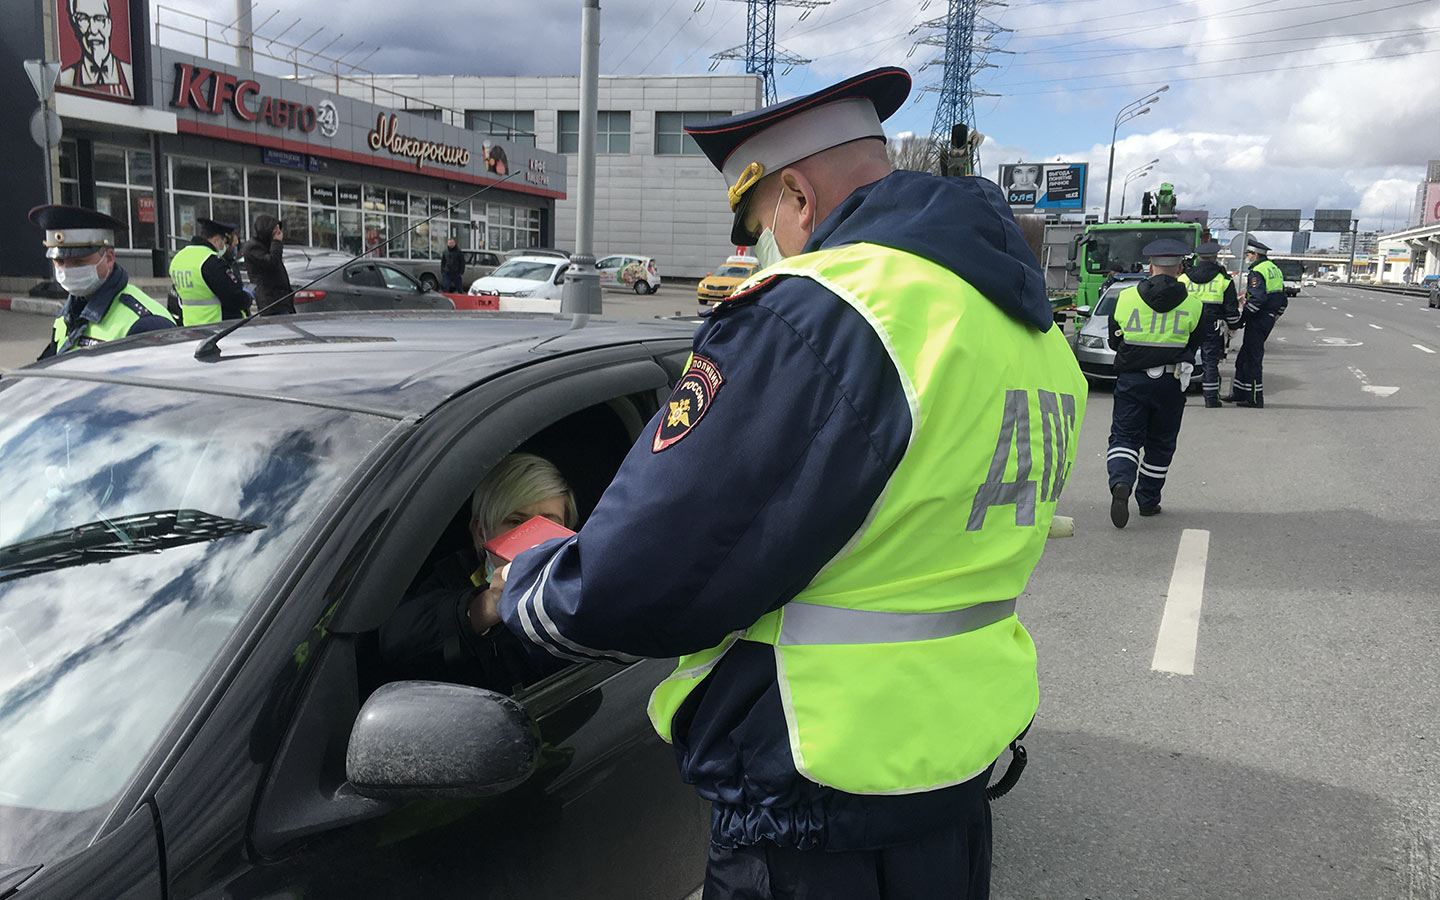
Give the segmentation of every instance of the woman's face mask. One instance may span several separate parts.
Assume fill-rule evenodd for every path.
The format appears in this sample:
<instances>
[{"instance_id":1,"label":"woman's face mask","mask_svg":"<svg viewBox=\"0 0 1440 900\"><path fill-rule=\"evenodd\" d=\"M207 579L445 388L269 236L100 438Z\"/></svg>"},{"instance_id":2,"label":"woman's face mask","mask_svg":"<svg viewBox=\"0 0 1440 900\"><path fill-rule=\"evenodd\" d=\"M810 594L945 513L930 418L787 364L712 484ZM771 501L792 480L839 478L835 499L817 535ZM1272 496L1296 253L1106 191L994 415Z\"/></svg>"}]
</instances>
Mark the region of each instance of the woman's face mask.
<instances>
[{"instance_id":1,"label":"woman's face mask","mask_svg":"<svg viewBox=\"0 0 1440 900\"><path fill-rule=\"evenodd\" d=\"M756 257L761 268L767 268L780 262L784 259L784 254L780 251L774 235L774 229L778 219L778 212L784 193L783 187L778 196L770 228L763 230L757 240L754 248Z\"/></svg>"}]
</instances>

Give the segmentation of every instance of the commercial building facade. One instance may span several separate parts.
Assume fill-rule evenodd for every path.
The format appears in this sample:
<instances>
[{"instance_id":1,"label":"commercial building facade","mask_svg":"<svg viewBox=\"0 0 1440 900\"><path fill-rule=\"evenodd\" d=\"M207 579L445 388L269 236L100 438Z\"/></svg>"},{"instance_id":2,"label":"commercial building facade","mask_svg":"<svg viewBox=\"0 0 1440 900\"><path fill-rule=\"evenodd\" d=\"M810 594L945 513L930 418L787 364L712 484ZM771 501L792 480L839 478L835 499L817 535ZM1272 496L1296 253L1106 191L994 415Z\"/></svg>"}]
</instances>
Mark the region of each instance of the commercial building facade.
<instances>
[{"instance_id":1,"label":"commercial building facade","mask_svg":"<svg viewBox=\"0 0 1440 900\"><path fill-rule=\"evenodd\" d=\"M594 242L596 254L631 253L657 258L665 276L701 277L735 250L729 239L731 218L725 198L726 185L683 129L683 125L757 109L762 104L763 84L757 75L670 75L662 76L608 76L599 78ZM359 98L407 106L412 114L432 117L442 123L573 158L578 151L579 83L575 77L373 76L360 83L316 76L301 81ZM555 232L558 248L574 247L578 164L567 165L566 198L555 202Z\"/></svg>"},{"instance_id":2,"label":"commercial building facade","mask_svg":"<svg viewBox=\"0 0 1440 900\"><path fill-rule=\"evenodd\" d=\"M117 255L132 273L162 274L168 255L191 238L197 217L239 222L247 236L257 215L269 212L285 221L288 242L400 257L434 257L452 236L464 247L502 249L555 245L556 201L564 197L567 161L561 154L323 90L292 79L277 78L148 44L144 0L111 0L112 36L122 30L128 39L114 44L110 84L67 84L65 66L53 102L65 133L49 154L39 146L9 134L0 148L12 161L15 189L0 199L0 276L43 278L48 272L35 229L24 220L28 208L49 201L89 206L116 217L126 227L117 238ZM68 0L18 0L17 27L0 47L0 64L40 58L65 62L67 33L81 34ZM22 96L5 98L8 111L29 116L39 102Z\"/></svg>"}]
</instances>

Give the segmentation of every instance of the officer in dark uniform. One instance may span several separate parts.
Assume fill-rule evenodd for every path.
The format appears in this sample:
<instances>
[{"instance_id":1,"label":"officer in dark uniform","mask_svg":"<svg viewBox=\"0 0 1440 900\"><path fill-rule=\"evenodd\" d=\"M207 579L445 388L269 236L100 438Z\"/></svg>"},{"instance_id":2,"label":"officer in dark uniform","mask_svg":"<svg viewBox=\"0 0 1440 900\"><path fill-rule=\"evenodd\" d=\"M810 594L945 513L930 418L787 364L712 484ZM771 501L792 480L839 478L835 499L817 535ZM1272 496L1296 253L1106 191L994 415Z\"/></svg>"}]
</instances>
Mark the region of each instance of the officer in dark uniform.
<instances>
[{"instance_id":1,"label":"officer in dark uniform","mask_svg":"<svg viewBox=\"0 0 1440 900\"><path fill-rule=\"evenodd\" d=\"M176 253L170 264L169 272L182 312L182 325L189 326L243 318L248 314L251 298L241 284L236 267L224 256L232 249L231 238L239 226L207 218L196 218L196 234L186 246Z\"/></svg>"},{"instance_id":2,"label":"officer in dark uniform","mask_svg":"<svg viewBox=\"0 0 1440 900\"><path fill-rule=\"evenodd\" d=\"M1086 399L1086 384L1046 298L1043 272L997 185L985 179L891 170L882 122L904 104L911 78L903 69L883 67L765 110L686 127L729 187L733 243L754 247L762 267L698 327L688 368L578 534L522 553L491 582L505 585L480 624L502 621L537 652L578 660L681 656L679 667L653 693L648 712L659 735L673 743L683 778L713 805L706 899L787 897L907 900L988 897L992 846L986 776L1035 715L1039 693L1032 642L1011 607L1038 559L1074 455Z\"/></svg>"},{"instance_id":3,"label":"officer in dark uniform","mask_svg":"<svg viewBox=\"0 0 1440 900\"><path fill-rule=\"evenodd\" d=\"M1252 237L1247 243L1246 258L1250 266L1246 300L1242 313L1240 327L1244 328L1242 347L1237 355L1231 394L1226 398L1241 407L1263 408L1263 369L1264 345L1276 321L1289 305L1283 286L1283 275L1278 266L1265 256L1271 248Z\"/></svg>"},{"instance_id":4,"label":"officer in dark uniform","mask_svg":"<svg viewBox=\"0 0 1440 900\"><path fill-rule=\"evenodd\" d=\"M46 257L53 260L55 279L69 294L55 323L52 340L38 358L42 359L77 348L93 346L134 334L176 326L165 307L129 283L128 273L115 261L115 234L125 226L107 215L79 207L48 205L30 210L29 221L45 230Z\"/></svg>"},{"instance_id":5,"label":"officer in dark uniform","mask_svg":"<svg viewBox=\"0 0 1440 900\"><path fill-rule=\"evenodd\" d=\"M1123 291L1109 317L1109 344L1115 351L1116 380L1107 467L1111 496L1111 520L1117 528L1125 528L1129 518L1128 502L1133 490L1142 517L1161 513L1161 494L1176 447L1193 360L1201 341L1202 302L1177 278L1190 247L1175 239L1160 239L1145 246L1141 253L1150 260L1150 277Z\"/></svg>"},{"instance_id":6,"label":"officer in dark uniform","mask_svg":"<svg viewBox=\"0 0 1440 900\"><path fill-rule=\"evenodd\" d=\"M1238 328L1240 319L1238 297L1233 280L1227 271L1218 263L1219 243L1210 240L1196 249L1196 263L1189 268L1178 278L1190 291L1201 299L1203 312L1200 327L1201 335L1202 385L1205 407L1210 408L1221 408L1219 363L1224 354L1224 327Z\"/></svg>"}]
</instances>

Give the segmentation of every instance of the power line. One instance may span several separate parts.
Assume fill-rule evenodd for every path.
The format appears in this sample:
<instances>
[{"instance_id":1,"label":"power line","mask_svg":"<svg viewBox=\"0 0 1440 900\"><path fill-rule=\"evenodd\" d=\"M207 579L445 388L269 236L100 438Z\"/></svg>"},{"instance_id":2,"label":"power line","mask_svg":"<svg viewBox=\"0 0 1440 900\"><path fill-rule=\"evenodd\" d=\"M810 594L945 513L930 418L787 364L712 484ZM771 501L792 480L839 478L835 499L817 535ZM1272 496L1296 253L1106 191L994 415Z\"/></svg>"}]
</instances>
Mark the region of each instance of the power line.
<instances>
[{"instance_id":1,"label":"power line","mask_svg":"<svg viewBox=\"0 0 1440 900\"><path fill-rule=\"evenodd\" d=\"M1440 53L1440 48L1368 57L1361 59L1323 62L1271 68L1173 78L1167 79L1170 83L1243 77L1296 70L1339 66L1383 60L1403 58ZM1101 90L1108 90L1133 86L1128 82L1116 82L1108 84L1080 87L1069 86L1046 91L1014 92L1006 95L1011 97L1026 96L1038 96L1061 93L1077 93ZM1061 79L1053 79L1045 83L1057 83Z\"/></svg>"},{"instance_id":2,"label":"power line","mask_svg":"<svg viewBox=\"0 0 1440 900\"><path fill-rule=\"evenodd\" d=\"M1305 35L1296 37L1273 38L1249 41L1221 38L1184 44L1161 45L1122 51L1117 51L1107 48L1076 50L1074 54L1085 54L1080 60L1064 59L1040 62L1020 63L1010 68L1026 68L1038 66L1073 65L1077 62L1087 62L1102 56L1107 59L1221 44L1228 46L1252 46L1287 42L1314 41L1313 50L1337 45L1320 43L1333 35ZM1381 35L1396 37L1414 37L1440 32L1440 28L1406 28L1366 32L1352 32L1344 36L1355 37ZM1028 55L1058 55L1073 52L1065 48L1051 48L1043 50L1026 51ZM1315 23L1304 23L1303 25L1287 26L1266 31L1252 32L1257 35L1307 26Z\"/></svg>"},{"instance_id":3,"label":"power line","mask_svg":"<svg viewBox=\"0 0 1440 900\"><path fill-rule=\"evenodd\" d=\"M674 0L663 14L655 19L651 26L639 40L632 43L624 56L612 67L611 71L618 72L623 65L630 57L638 47L644 46L645 42L658 26L678 4L680 0Z\"/></svg>"}]
</instances>

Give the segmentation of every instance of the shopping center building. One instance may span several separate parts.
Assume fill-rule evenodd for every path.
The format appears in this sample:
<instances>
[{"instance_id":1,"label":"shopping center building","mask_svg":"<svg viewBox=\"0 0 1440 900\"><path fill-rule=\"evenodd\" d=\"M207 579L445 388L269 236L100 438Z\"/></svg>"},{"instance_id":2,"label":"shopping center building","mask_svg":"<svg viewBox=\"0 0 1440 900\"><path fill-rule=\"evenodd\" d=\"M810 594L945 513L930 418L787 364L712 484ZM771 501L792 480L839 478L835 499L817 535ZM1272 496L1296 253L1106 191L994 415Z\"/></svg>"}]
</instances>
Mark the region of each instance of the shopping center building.
<instances>
[{"instance_id":1,"label":"shopping center building","mask_svg":"<svg viewBox=\"0 0 1440 900\"><path fill-rule=\"evenodd\" d=\"M48 180L45 151L22 127L0 139L0 151L11 163L10 189L0 194L0 277L33 279L48 272L37 231L25 218L30 207L49 201L85 205L111 215L127 226L117 238L117 255L132 274L162 274L171 254L190 239L199 216L248 224L265 212L285 221L288 242L400 257L437 256L449 236L465 247L504 249L574 243L556 236L556 202L565 197L565 155L397 109L396 100L381 105L150 44L145 2L98 1L97 9L86 13L82 0L17 0L12 39L0 46L0 62L17 74L24 59L59 60L62 68L52 104L64 131L58 145L50 148ZM21 84L13 84L3 100L11 121L24 121L39 108L38 98ZM101 60L82 54L80 36L97 27L96 20L108 26L109 45Z\"/></svg>"},{"instance_id":2,"label":"shopping center building","mask_svg":"<svg viewBox=\"0 0 1440 900\"><path fill-rule=\"evenodd\" d=\"M436 256L450 236L465 248L574 247L579 138L577 77L521 77L317 75L298 66L289 78L265 74L223 60L247 58L233 46L209 40L197 56L155 42L146 0L14 0L6 6L11 33L0 44L0 64L17 75L26 59L58 61L62 71L49 107L59 114L63 135L45 150L21 127L0 136L11 188L0 195L0 278L33 279L48 272L36 230L25 219L29 209L44 202L79 204L106 212L125 224L116 254L135 275L163 274L170 254L189 240L200 216L248 224L263 212L285 220L288 242L403 257ZM758 75L601 77L599 88L594 247L598 255L631 252L656 258L665 276L703 276L731 251L725 185L682 126L759 107L762 88ZM0 101L11 122L28 121L41 104L18 78Z\"/></svg>"}]
</instances>

